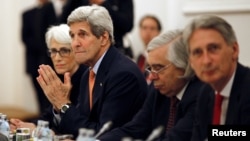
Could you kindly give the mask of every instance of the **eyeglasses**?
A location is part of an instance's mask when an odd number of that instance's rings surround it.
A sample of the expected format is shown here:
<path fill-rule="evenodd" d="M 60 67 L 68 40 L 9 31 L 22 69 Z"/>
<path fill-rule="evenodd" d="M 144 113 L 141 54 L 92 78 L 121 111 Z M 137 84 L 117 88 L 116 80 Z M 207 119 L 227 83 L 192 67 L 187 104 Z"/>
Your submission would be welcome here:
<path fill-rule="evenodd" d="M 144 70 L 149 74 L 151 73 L 154 74 L 158 74 L 162 71 L 168 68 L 171 64 L 166 65 L 161 67 L 160 66 L 156 67 L 158 69 L 152 69 L 152 67 L 148 67 Z"/>
<path fill-rule="evenodd" d="M 51 57 L 55 57 L 58 52 L 61 57 L 68 57 L 70 55 L 71 49 L 65 48 L 61 48 L 60 50 L 52 49 L 48 50 L 48 56 Z"/>

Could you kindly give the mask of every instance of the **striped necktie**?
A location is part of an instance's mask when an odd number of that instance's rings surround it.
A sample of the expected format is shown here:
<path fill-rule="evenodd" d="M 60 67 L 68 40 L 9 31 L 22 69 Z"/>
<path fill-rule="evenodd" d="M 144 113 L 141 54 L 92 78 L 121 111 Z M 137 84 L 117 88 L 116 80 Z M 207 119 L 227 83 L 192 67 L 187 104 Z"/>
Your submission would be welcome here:
<path fill-rule="evenodd" d="M 177 104 L 179 101 L 176 96 L 174 96 L 170 98 L 170 112 L 169 110 L 170 114 L 169 112 L 169 117 L 166 130 L 167 130 L 167 132 L 174 126 L 175 122 L 176 115 L 177 107 L 178 104 Z"/>

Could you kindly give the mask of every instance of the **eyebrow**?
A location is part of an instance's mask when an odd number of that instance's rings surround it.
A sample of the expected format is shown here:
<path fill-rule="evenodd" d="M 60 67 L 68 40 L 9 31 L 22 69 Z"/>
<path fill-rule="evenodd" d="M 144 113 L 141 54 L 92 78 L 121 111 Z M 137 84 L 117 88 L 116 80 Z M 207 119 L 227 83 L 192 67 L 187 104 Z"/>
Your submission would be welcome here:
<path fill-rule="evenodd" d="M 62 49 L 71 49 L 71 47 L 69 47 L 63 46 L 59 48 L 59 50 Z M 57 48 L 52 47 L 48 49 L 53 49 L 57 50 Z"/>

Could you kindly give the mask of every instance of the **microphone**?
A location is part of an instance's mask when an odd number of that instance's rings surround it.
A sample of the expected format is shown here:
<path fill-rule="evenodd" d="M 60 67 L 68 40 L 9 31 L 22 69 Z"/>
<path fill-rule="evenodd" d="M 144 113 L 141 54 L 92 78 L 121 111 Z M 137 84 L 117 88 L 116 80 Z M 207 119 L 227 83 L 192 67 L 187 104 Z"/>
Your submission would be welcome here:
<path fill-rule="evenodd" d="M 146 140 L 147 141 L 152 141 L 158 137 L 159 137 L 163 130 L 164 129 L 163 126 L 158 126 L 158 127 L 154 129 Z"/>
<path fill-rule="evenodd" d="M 112 121 L 108 121 L 108 123 L 107 121 L 95 136 L 95 138 L 97 138 L 101 135 L 106 131 L 109 130 L 112 125 Z"/>

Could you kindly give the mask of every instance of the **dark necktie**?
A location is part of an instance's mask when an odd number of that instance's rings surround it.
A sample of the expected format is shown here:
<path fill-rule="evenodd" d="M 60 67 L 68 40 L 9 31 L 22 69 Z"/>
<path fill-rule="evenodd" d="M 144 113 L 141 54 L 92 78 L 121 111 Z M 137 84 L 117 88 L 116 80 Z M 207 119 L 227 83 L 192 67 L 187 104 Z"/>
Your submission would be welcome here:
<path fill-rule="evenodd" d="M 90 111 L 92 109 L 93 101 L 93 96 L 92 91 L 93 93 L 93 88 L 95 80 L 95 74 L 93 70 L 91 69 L 89 72 L 89 97 Z"/>
<path fill-rule="evenodd" d="M 177 107 L 178 104 L 177 104 L 179 101 L 176 96 L 172 97 L 171 96 L 170 103 L 170 110 L 169 117 L 166 130 L 167 132 L 174 126 L 175 122 L 176 115 Z"/>
<path fill-rule="evenodd" d="M 222 103 L 223 99 L 223 96 L 221 94 L 217 93 L 215 96 L 214 106 L 213 115 L 213 125 L 219 125 L 220 124 L 221 110 Z"/>

